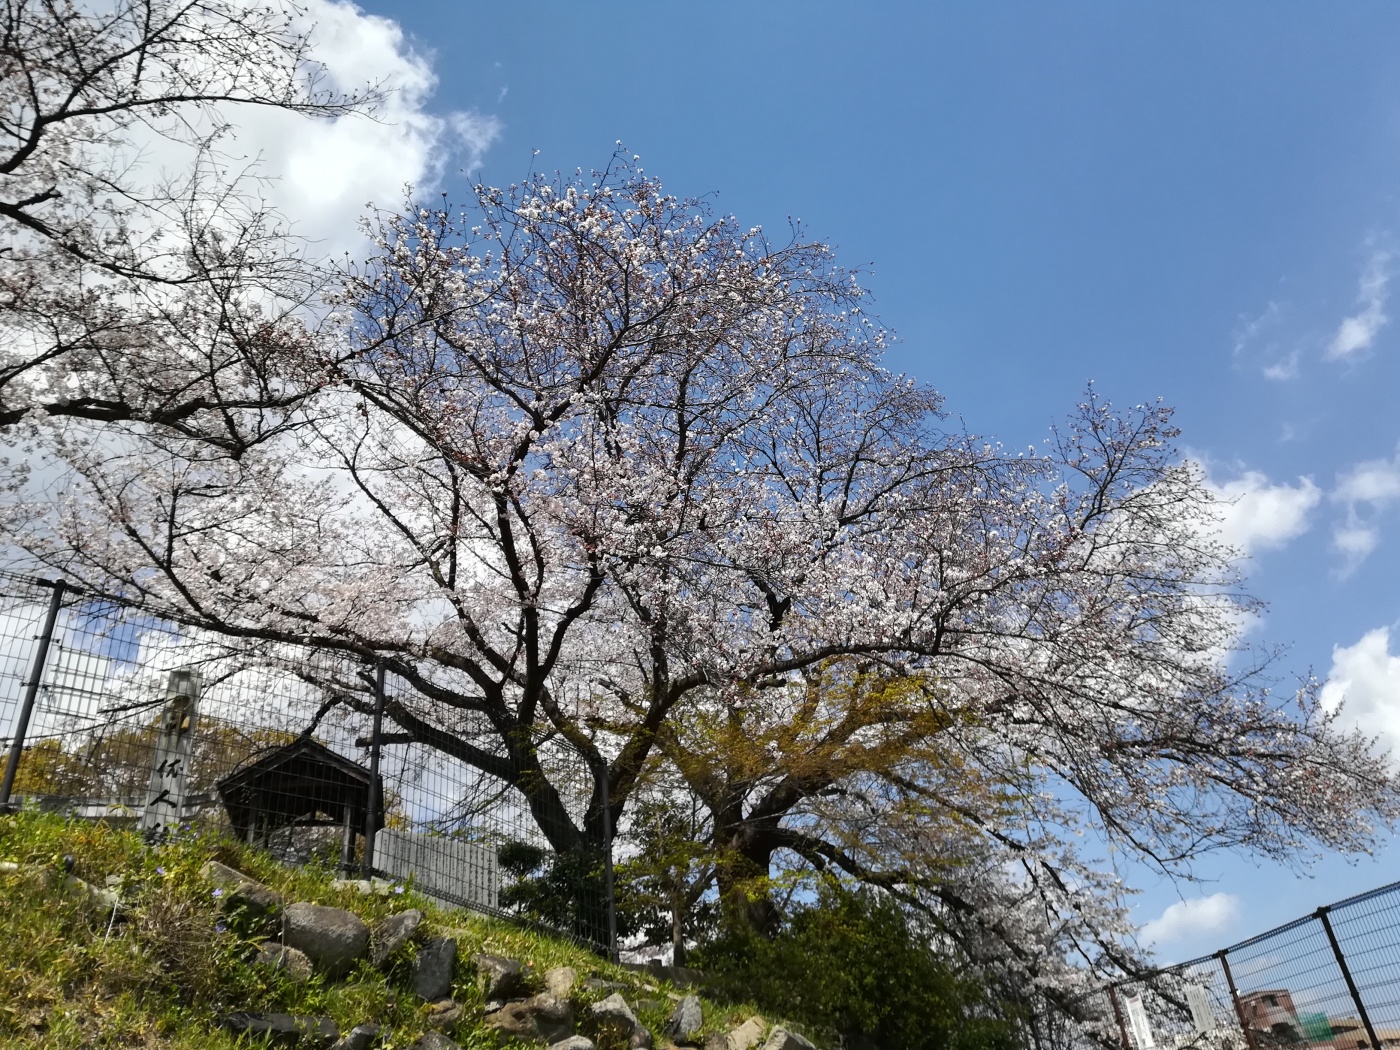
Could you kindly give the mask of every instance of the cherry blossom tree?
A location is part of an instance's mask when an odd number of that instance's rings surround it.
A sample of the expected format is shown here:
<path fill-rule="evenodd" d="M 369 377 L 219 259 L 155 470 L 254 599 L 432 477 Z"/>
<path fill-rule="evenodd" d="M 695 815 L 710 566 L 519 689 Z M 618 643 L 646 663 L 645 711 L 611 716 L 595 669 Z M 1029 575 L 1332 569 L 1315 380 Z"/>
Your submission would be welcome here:
<path fill-rule="evenodd" d="M 681 778 L 709 809 L 719 889 L 763 925 L 768 902 L 750 891 L 779 864 L 800 862 L 882 887 L 920 908 L 969 951 L 1066 997 L 1080 974 L 1133 967 L 1118 887 L 1075 849 L 1081 825 L 1160 870 L 1183 875 L 1206 849 L 1241 848 L 1290 859 L 1311 848 L 1358 850 L 1397 815 L 1397 781 L 1364 739 L 1339 731 L 1309 685 L 1278 698 L 1269 691 L 1272 654 L 1243 651 L 1240 626 L 1256 605 L 1241 589 L 1235 554 L 1214 535 L 1219 509 L 1198 474 L 1175 453 L 1169 411 L 1155 404 L 1118 412 L 1091 393 L 1043 448 L 1013 454 L 950 425 L 935 392 L 882 369 L 883 335 L 855 278 L 795 227 L 779 239 L 665 191 L 622 155 L 605 171 L 478 189 L 472 208 L 422 207 L 372 223 L 378 256 L 334 295 L 333 332 L 279 339 L 269 390 L 300 390 L 290 421 L 263 440 L 232 445 L 145 421 L 103 420 L 109 441 L 60 440 L 75 481 L 61 501 L 16 503 L 14 543 L 88 587 L 239 639 L 305 643 L 386 661 L 399 683 L 385 710 L 398 732 L 514 787 L 555 850 L 574 855 L 599 850 L 658 766 Z M 570 808 L 565 774 L 583 765 L 599 779 L 580 819 Z M 343 682 L 337 702 L 364 707 L 365 695 Z"/>

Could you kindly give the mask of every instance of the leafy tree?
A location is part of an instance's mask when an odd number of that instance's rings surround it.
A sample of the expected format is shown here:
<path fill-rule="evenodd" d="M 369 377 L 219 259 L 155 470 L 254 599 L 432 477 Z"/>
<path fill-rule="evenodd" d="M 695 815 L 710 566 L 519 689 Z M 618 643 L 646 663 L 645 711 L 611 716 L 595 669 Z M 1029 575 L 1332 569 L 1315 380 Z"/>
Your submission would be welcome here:
<path fill-rule="evenodd" d="M 714 857 L 721 858 L 709 871 L 758 929 L 772 929 L 782 918 L 764 886 L 781 851 L 816 869 L 841 871 L 891 885 L 916 882 L 907 865 L 946 865 L 945 870 L 927 872 L 930 881 L 942 882 L 964 857 L 979 850 L 968 814 L 992 821 L 1015 816 L 1017 784 L 990 780 L 986 770 L 968 761 L 957 735 L 977 727 L 957 724 L 968 717 L 927 674 L 895 674 L 879 664 L 846 658 L 824 661 L 780 683 L 770 683 L 735 704 L 692 703 L 663 732 L 663 749 L 707 809 Z"/>
<path fill-rule="evenodd" d="M 627 926 L 642 935 L 645 944 L 669 946 L 673 964 L 683 966 L 687 963 L 688 944 L 712 934 L 718 915 L 717 902 L 706 898 L 717 871 L 717 852 L 698 806 L 686 806 L 672 794 L 642 798 L 632 810 L 626 843 L 633 854 L 616 866 L 618 910 L 627 916 Z"/>
<path fill-rule="evenodd" d="M 64 797 L 79 797 L 87 795 L 91 780 L 91 770 L 77 757 L 64 750 L 61 741 L 54 739 L 45 739 L 27 746 L 22 752 L 13 787 L 15 795 L 52 795 Z"/>
<path fill-rule="evenodd" d="M 837 1035 L 847 1048 L 901 1047 L 914 1050 L 1013 1050 L 1020 1045 L 1015 1020 L 990 995 L 978 976 L 929 941 L 894 903 L 869 891 L 851 891 L 827 882 L 814 902 L 798 908 L 772 938 L 760 937 L 746 923 L 731 928 L 701 949 L 702 964 L 715 981 L 715 990 Z"/>
<path fill-rule="evenodd" d="M 111 727 L 65 738 L 41 740 L 24 751 L 17 773 L 15 793 L 73 797 L 145 800 L 160 725 L 156 719 L 148 724 Z M 192 793 L 211 792 L 220 778 L 262 751 L 294 741 L 295 734 L 283 730 L 244 726 L 221 719 L 202 717 L 192 738 L 187 790 Z"/>
<path fill-rule="evenodd" d="M 594 945 L 609 945 L 607 901 L 603 854 L 561 853 L 520 841 L 510 841 L 498 848 L 498 859 L 503 874 L 513 880 L 502 888 L 499 900 L 502 908 L 530 922 L 539 923 L 556 930 L 570 933 Z M 618 934 L 624 937 L 632 932 L 627 912 L 619 914 Z"/>

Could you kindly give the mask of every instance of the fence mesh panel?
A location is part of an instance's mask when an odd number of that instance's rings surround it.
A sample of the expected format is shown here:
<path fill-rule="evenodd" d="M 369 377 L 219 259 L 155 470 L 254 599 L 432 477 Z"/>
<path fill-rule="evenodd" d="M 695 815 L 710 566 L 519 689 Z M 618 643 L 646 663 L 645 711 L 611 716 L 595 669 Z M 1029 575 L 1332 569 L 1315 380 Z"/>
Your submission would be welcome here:
<path fill-rule="evenodd" d="M 406 883 L 443 903 L 539 923 L 615 952 L 604 781 L 562 738 L 533 740 L 538 775 L 554 789 L 529 799 L 503 771 L 498 731 L 468 704 L 443 703 L 420 668 L 309 647 L 252 643 L 196 631 L 50 583 L 0 571 L 0 725 L 6 758 L 14 760 L 11 797 L 81 816 L 131 824 L 153 839 L 188 823 L 255 842 L 290 863 L 322 863 L 352 877 L 370 876 Z M 1067 1046 L 1231 1050 L 1400 1050 L 1400 882 L 1325 908 L 1217 953 L 1104 989 L 1078 1002 L 1077 1016 L 1050 1041 Z"/>
<path fill-rule="evenodd" d="M 82 816 L 134 824 L 151 838 L 192 823 L 260 844 L 285 861 L 335 866 L 348 876 L 369 875 L 404 883 L 444 903 L 534 921 L 601 947 L 611 947 L 605 850 L 588 846 L 578 830 L 600 818 L 600 786 L 581 756 L 554 741 L 535 748 L 558 797 L 559 812 L 534 811 L 519 790 L 449 750 L 455 745 L 495 758 L 488 728 L 477 715 L 436 706 L 391 669 L 381 677 L 376 661 L 304 647 L 230 641 L 71 591 L 61 598 L 13 781 L 11 797 Z M 33 674 L 54 587 L 0 573 L 0 722 L 9 754 Z M 384 711 L 425 716 L 443 732 L 439 747 L 411 740 Z"/>

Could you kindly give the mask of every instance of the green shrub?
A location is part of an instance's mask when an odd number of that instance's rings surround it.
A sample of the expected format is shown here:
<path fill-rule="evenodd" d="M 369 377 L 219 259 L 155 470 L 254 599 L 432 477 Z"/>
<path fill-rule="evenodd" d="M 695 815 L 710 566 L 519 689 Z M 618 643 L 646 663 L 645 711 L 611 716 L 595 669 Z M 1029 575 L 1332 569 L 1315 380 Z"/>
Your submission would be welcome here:
<path fill-rule="evenodd" d="M 589 945 L 606 945 L 608 941 L 607 904 L 604 876 L 604 859 L 601 852 L 558 853 L 522 842 L 511 841 L 498 848 L 498 862 L 508 882 L 502 888 L 499 899 L 501 908 L 525 920 L 561 933 L 571 934 Z M 625 923 L 625 915 L 618 934 L 625 937 L 631 930 Z"/>
<path fill-rule="evenodd" d="M 713 993 L 752 1000 L 761 1008 L 789 1016 L 828 1037 L 839 1036 L 847 1047 L 901 1048 L 905 1050 L 1014 1050 L 1018 1045 L 1014 1024 L 1004 1017 L 976 977 L 962 972 L 918 934 L 899 907 L 871 892 L 826 887 L 814 903 L 795 912 L 772 940 L 733 924 L 697 952 L 697 964 L 714 977 Z"/>

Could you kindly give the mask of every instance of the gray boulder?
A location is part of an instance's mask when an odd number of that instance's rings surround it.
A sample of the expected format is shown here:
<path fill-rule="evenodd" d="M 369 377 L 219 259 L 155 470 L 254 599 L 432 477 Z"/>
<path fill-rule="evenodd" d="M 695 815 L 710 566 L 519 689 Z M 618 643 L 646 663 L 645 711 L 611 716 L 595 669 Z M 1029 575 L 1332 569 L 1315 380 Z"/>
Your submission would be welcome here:
<path fill-rule="evenodd" d="M 506 1003 L 486 1016 L 485 1024 L 504 1035 L 521 1040 L 541 1040 L 553 1044 L 567 1039 L 573 1034 L 574 1012 L 568 1001 L 547 992 L 527 999 Z"/>
<path fill-rule="evenodd" d="M 472 960 L 480 974 L 486 978 L 485 999 L 489 1002 L 524 997 L 527 993 L 524 968 L 520 962 L 500 956 L 482 953 L 473 955 Z"/>
<path fill-rule="evenodd" d="M 283 905 L 283 898 L 270 888 L 234 869 L 216 861 L 208 861 L 201 870 L 202 875 L 209 881 L 215 884 L 215 892 L 220 897 L 223 910 L 233 912 L 241 912 L 251 920 L 258 921 L 276 918 L 281 912 Z"/>
<path fill-rule="evenodd" d="M 505 1036 L 524 1041 L 534 1041 L 541 1037 L 534 1013 L 528 1005 L 528 1001 L 523 1001 L 509 1002 L 494 1011 L 485 1015 L 484 1024 Z"/>
<path fill-rule="evenodd" d="M 726 1036 L 727 1050 L 749 1050 L 759 1044 L 766 1026 L 765 1020 L 759 1016 L 752 1016 Z"/>
<path fill-rule="evenodd" d="M 665 1027 L 665 1032 L 676 1042 L 694 1046 L 703 1023 L 703 1013 L 699 998 L 693 995 L 687 995 L 678 1003 Z"/>
<path fill-rule="evenodd" d="M 600 1023 L 618 1026 L 627 1035 L 629 1050 L 651 1050 L 653 1043 L 651 1031 L 641 1024 L 632 1010 L 620 993 L 614 992 L 602 1001 L 592 1004 L 589 1011 Z"/>
<path fill-rule="evenodd" d="M 571 996 L 578 981 L 578 972 L 572 967 L 565 966 L 548 969 L 544 975 L 545 989 L 551 994 L 563 999 L 567 999 Z"/>
<path fill-rule="evenodd" d="M 585 1037 L 578 1035 L 574 1035 L 549 1046 L 548 1050 L 596 1050 L 594 1043 Z"/>
<path fill-rule="evenodd" d="M 564 1039 L 573 1034 L 574 1024 L 574 1012 L 568 1000 L 548 993 L 543 993 L 524 1001 L 524 1005 L 532 1010 L 540 1037 L 551 1044 Z"/>
<path fill-rule="evenodd" d="M 370 948 L 370 960 L 377 967 L 382 966 L 412 935 L 424 918 L 422 911 L 411 909 L 387 917 L 377 924 L 371 933 Z"/>
<path fill-rule="evenodd" d="M 292 981 L 301 982 L 311 978 L 313 967 L 310 958 L 301 950 L 270 942 L 265 942 L 259 945 L 253 960 L 254 964 L 285 973 Z"/>
<path fill-rule="evenodd" d="M 356 1026 L 337 1041 L 329 1050 L 369 1050 L 381 1033 L 381 1027 L 376 1024 L 363 1024 Z"/>
<path fill-rule="evenodd" d="M 442 999 L 430 1005 L 425 1021 L 428 1026 L 433 1028 L 446 1029 L 454 1027 L 463 1017 L 465 1013 L 465 1006 L 451 999 Z"/>
<path fill-rule="evenodd" d="M 620 993 L 615 992 L 606 998 L 593 1004 L 590 1008 L 591 1014 L 600 1021 L 616 1023 L 623 1026 L 625 1030 L 630 1031 L 639 1027 L 639 1021 L 624 998 Z"/>
<path fill-rule="evenodd" d="M 802 1037 L 779 1026 L 773 1029 L 763 1046 L 762 1050 L 815 1050 L 814 1044 Z"/>
<path fill-rule="evenodd" d="M 67 895 L 74 899 L 92 906 L 97 910 L 106 913 L 113 913 L 119 905 L 119 894 L 110 887 L 99 888 L 74 875 L 68 875 L 63 879 L 62 888 Z"/>
<path fill-rule="evenodd" d="M 434 1031 L 429 1031 L 413 1044 L 410 1050 L 460 1050 L 459 1044 L 438 1032 Z"/>
<path fill-rule="evenodd" d="M 297 901 L 284 910 L 283 944 L 305 953 L 316 966 L 333 975 L 343 975 L 364 953 L 369 941 L 370 930 L 359 917 L 346 910 Z"/>
<path fill-rule="evenodd" d="M 326 1049 L 338 1039 L 339 1031 L 332 1018 L 321 1016 L 314 1017 L 272 1013 L 237 1011 L 226 1016 L 223 1023 L 226 1028 L 239 1035 L 246 1035 L 269 1044 L 287 1046 L 306 1046 Z"/>
<path fill-rule="evenodd" d="M 412 989 L 421 998 L 431 1002 L 450 996 L 454 968 L 457 952 L 457 943 L 455 939 L 446 937 L 437 937 L 431 939 L 420 948 L 414 960 L 412 974 Z"/>
<path fill-rule="evenodd" d="M 583 987 L 588 990 L 597 991 L 620 991 L 626 989 L 627 985 L 621 982 L 606 980 L 601 978 L 591 977 L 583 980 Z"/>

